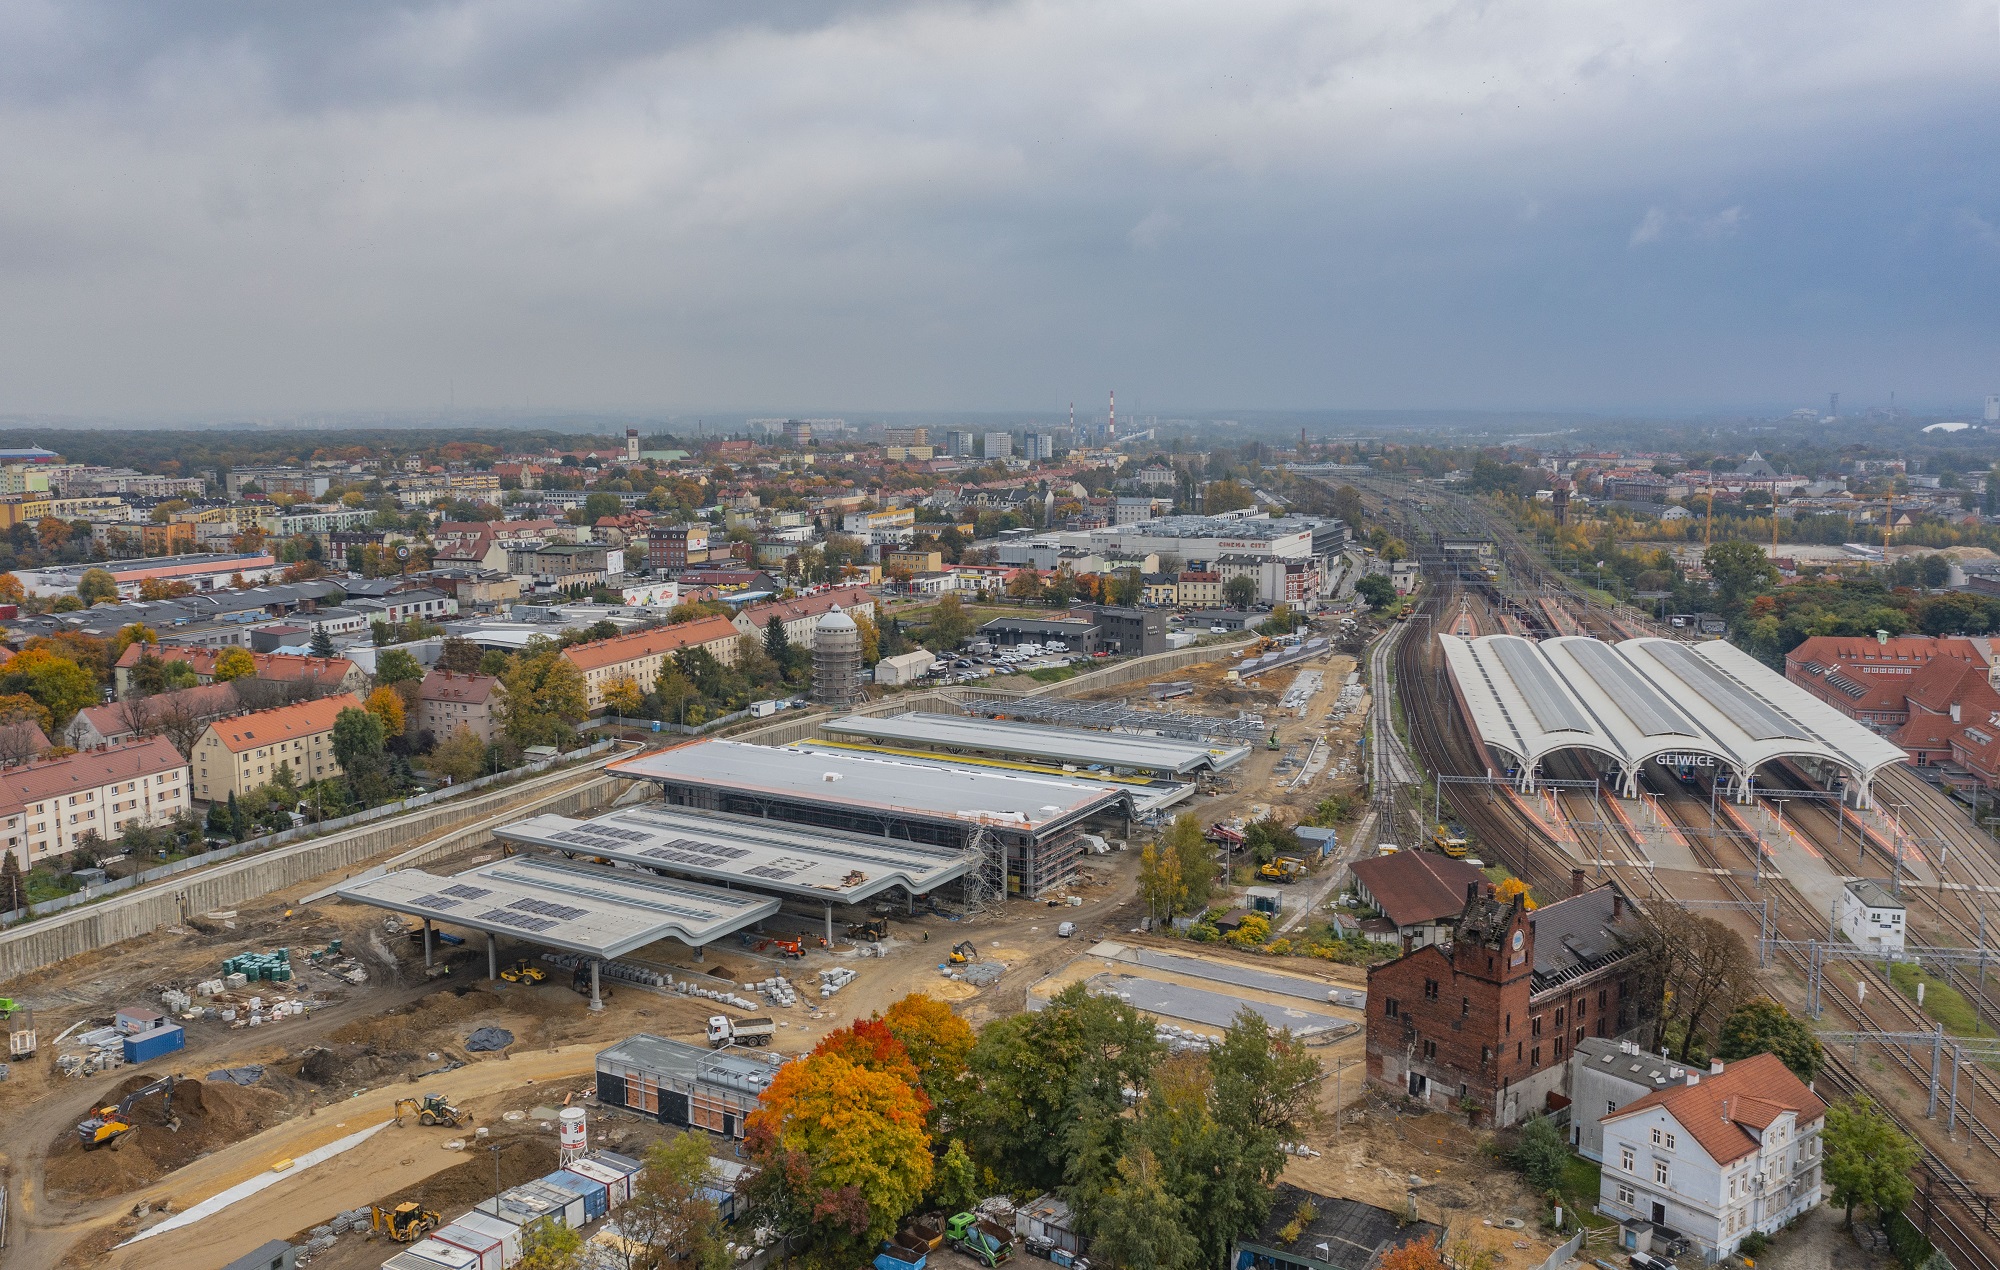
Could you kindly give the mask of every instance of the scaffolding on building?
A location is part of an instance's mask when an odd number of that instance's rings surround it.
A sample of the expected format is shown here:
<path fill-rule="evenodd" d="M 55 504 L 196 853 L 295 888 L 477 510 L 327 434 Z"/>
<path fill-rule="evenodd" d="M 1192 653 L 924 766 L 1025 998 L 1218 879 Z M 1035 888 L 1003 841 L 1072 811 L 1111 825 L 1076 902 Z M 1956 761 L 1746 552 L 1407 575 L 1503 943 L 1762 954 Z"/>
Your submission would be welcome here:
<path fill-rule="evenodd" d="M 1265 727 L 1262 715 L 1248 714 L 1232 719 L 1165 709 L 1140 709 L 1121 701 L 1091 701 L 1045 697 L 999 698 L 969 697 L 960 702 L 962 712 L 989 718 L 1002 718 L 1103 731 L 1126 731 L 1194 741 L 1227 741 L 1248 745 L 1264 739 Z"/>

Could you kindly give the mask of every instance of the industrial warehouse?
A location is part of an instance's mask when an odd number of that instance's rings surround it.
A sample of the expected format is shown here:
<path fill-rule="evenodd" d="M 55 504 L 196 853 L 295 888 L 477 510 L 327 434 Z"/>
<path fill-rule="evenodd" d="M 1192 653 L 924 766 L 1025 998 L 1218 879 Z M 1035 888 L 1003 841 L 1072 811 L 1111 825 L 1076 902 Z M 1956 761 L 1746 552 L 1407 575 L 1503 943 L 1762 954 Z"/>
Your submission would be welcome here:
<path fill-rule="evenodd" d="M 1517 784 L 1532 792 L 1543 757 L 1565 749 L 1586 749 L 1609 759 L 1617 767 L 1620 793 L 1635 797 L 1639 772 L 1647 762 L 1725 768 L 1723 784 L 1740 803 L 1751 801 L 1757 768 L 1779 758 L 1796 759 L 1825 770 L 1831 783 L 1845 781 L 1851 803 L 1867 807 L 1871 782 L 1881 769 L 1905 760 L 1902 750 L 1722 640 L 1690 645 L 1654 636 L 1611 643 L 1579 635 L 1539 641 L 1503 634 L 1472 639 L 1438 634 L 1462 709 L 1484 745 L 1515 760 Z"/>
<path fill-rule="evenodd" d="M 705 741 L 609 765 L 609 774 L 660 784 L 667 804 L 778 820 L 923 843 L 978 855 L 982 866 L 966 875 L 1007 894 L 1034 898 L 1068 884 L 1084 848 L 1081 835 L 1091 822 L 1128 831 L 1137 803 L 1131 790 L 1088 780 L 941 764 L 924 764 L 850 752 L 769 748 L 732 741 Z"/>

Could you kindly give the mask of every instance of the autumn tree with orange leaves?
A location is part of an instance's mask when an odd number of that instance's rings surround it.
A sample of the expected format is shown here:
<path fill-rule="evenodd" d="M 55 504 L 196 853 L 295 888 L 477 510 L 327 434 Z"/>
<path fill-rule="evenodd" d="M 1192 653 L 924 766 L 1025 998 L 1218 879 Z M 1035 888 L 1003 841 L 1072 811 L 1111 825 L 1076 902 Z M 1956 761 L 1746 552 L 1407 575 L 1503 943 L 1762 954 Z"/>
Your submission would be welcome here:
<path fill-rule="evenodd" d="M 931 1125 L 933 1132 L 954 1122 L 953 1110 L 965 1090 L 970 1055 L 976 1038 L 970 1026 L 944 1002 L 922 993 L 912 993 L 891 1005 L 880 1021 L 901 1045 L 916 1072 L 919 1086 L 931 1105 Z"/>
<path fill-rule="evenodd" d="M 871 1019 L 829 1035 L 809 1056 L 782 1066 L 746 1123 L 746 1147 L 760 1168 L 751 1190 L 761 1220 L 789 1237 L 809 1239 L 808 1260 L 827 1266 L 851 1266 L 866 1256 L 922 1198 L 931 1180 L 932 1158 L 925 1120 L 929 1105 L 916 1086 L 916 1069 L 885 1026 Z"/>

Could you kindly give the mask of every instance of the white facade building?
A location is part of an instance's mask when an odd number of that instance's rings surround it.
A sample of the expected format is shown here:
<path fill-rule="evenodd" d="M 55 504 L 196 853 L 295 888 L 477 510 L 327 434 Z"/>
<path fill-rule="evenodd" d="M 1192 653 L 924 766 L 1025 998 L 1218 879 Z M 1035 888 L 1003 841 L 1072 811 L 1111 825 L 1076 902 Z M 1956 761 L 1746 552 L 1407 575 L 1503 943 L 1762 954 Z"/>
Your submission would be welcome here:
<path fill-rule="evenodd" d="M 1821 1141 L 1826 1105 L 1772 1054 L 1761 1054 L 1726 1065 L 1716 1061 L 1706 1073 L 1686 1072 L 1686 1084 L 1662 1088 L 1601 1117 L 1603 1150 L 1599 1211 L 1621 1222 L 1621 1244 L 1626 1251 L 1651 1251 L 1653 1239 L 1682 1235 L 1711 1262 L 1732 1254 L 1751 1231 L 1774 1232 L 1821 1201 Z"/>
<path fill-rule="evenodd" d="M 1841 933 L 1856 946 L 1874 952 L 1900 952 L 1905 946 L 1906 912 L 1903 902 L 1878 883 L 1858 879 L 1847 883 L 1839 897 L 1838 922 Z"/>

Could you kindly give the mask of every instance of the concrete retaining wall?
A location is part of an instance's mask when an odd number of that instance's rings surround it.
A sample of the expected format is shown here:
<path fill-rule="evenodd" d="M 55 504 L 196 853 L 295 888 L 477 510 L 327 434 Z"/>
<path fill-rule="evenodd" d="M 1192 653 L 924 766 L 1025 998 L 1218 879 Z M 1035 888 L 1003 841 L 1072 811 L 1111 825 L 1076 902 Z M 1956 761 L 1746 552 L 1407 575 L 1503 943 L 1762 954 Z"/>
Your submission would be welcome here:
<path fill-rule="evenodd" d="M 559 787 L 581 775 L 572 769 L 474 798 L 450 802 L 425 812 L 295 844 L 214 867 L 171 882 L 28 923 L 0 935 L 0 985 L 63 959 L 150 934 L 201 912 L 238 907 L 332 871 L 347 868 L 417 839 L 461 824 L 468 827 L 426 845 L 405 862 L 419 865 L 477 844 L 481 835 L 491 836 L 491 819 L 524 817 L 538 810 L 569 812 L 596 808 L 620 791 L 624 784 L 601 776 L 576 789 L 554 793 L 545 804 L 514 805 L 540 787 Z"/>

